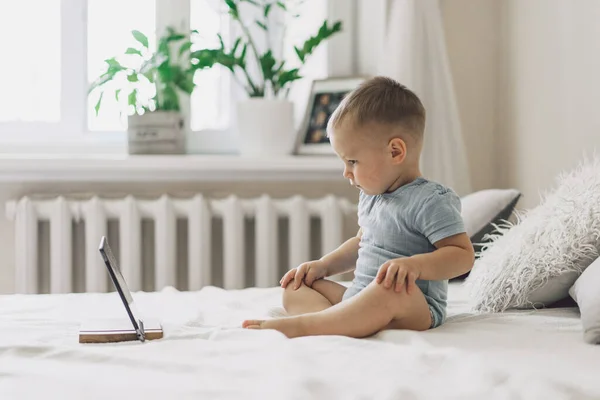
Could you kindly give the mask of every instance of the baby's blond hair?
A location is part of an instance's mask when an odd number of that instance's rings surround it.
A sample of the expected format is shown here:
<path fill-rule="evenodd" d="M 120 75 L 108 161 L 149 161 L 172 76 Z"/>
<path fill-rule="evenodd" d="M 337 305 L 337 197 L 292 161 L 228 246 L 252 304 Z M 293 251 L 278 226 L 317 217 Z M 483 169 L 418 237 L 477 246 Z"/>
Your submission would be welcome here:
<path fill-rule="evenodd" d="M 418 140 L 422 139 L 425 127 L 426 111 L 417 95 L 403 85 L 388 77 L 378 76 L 365 81 L 345 97 L 336 109 L 328 122 L 327 129 L 328 136 L 332 129 L 338 128 L 342 123 L 349 122 L 359 127 L 372 123 L 382 124 L 400 128 Z"/>

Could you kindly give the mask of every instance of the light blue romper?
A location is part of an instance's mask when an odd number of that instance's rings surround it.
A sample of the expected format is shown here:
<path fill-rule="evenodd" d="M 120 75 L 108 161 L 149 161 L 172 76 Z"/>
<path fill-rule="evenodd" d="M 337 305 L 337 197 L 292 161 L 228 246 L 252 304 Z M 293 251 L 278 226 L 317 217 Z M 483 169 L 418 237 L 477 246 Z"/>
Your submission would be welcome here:
<path fill-rule="evenodd" d="M 465 232 L 464 224 L 461 215 L 461 199 L 450 189 L 424 178 L 418 178 L 410 183 L 400 187 L 393 192 L 373 196 L 360 193 L 358 209 L 358 222 L 362 230 L 362 235 L 355 272 L 355 278 L 343 297 L 343 301 L 350 298 L 366 287 L 374 280 L 381 265 L 391 259 L 405 257 L 431 252 L 435 250 L 433 243 L 448 237 Z M 439 326 L 445 321 L 446 313 L 448 280 L 435 281 L 417 280 L 417 285 L 423 293 L 429 306 L 432 318 L 431 328 Z"/>

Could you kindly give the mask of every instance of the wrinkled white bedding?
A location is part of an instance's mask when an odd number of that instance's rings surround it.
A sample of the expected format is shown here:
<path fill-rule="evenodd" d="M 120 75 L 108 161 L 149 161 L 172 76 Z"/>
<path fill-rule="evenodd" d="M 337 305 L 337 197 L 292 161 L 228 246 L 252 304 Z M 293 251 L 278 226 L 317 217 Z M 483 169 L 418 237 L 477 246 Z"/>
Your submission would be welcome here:
<path fill-rule="evenodd" d="M 472 315 L 467 312 L 464 289 L 457 284 L 450 284 L 449 321 L 440 328 L 427 332 L 385 331 L 371 338 L 359 340 L 340 337 L 311 337 L 291 340 L 274 331 L 243 330 L 238 327 L 243 319 L 268 316 L 271 308 L 280 306 L 281 288 L 228 291 L 210 287 L 197 292 L 179 292 L 170 288 L 158 293 L 135 293 L 137 308 L 146 316 L 161 319 L 165 333 L 164 339 L 142 343 L 84 345 L 78 343 L 79 321 L 91 318 L 116 318 L 125 314 L 117 294 L 21 295 L 0 296 L 0 399 L 32 399 L 36 398 L 89 399 L 126 398 L 131 399 L 243 399 L 399 399 L 523 399 L 527 398 L 564 399 L 600 398 L 600 347 L 583 343 L 579 312 L 574 308 L 514 312 L 498 315 Z"/>

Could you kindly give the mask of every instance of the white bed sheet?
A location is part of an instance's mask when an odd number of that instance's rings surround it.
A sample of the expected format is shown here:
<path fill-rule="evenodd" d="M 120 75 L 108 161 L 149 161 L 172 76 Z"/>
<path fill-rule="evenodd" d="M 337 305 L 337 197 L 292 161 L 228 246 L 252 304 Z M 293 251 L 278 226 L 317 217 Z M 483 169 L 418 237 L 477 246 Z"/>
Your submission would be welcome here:
<path fill-rule="evenodd" d="M 155 293 L 135 293 L 137 308 L 146 316 L 161 319 L 166 337 L 162 340 L 113 344 L 84 345 L 77 342 L 79 322 L 89 318 L 113 318 L 125 315 L 117 294 L 19 295 L 0 296 L 0 399 L 71 398 L 101 399 L 112 398 L 145 399 L 197 398 L 208 399 L 305 399 L 440 399 L 445 398 L 468 399 L 577 399 L 600 398 L 600 347 L 584 344 L 578 310 L 574 308 L 513 312 L 497 315 L 474 315 L 469 313 L 463 288 L 458 284 L 450 284 L 449 322 L 429 332 L 385 331 L 371 338 L 360 340 L 334 336 L 288 339 L 278 332 L 245 330 L 238 328 L 243 318 L 268 317 L 270 309 L 280 306 L 281 288 L 228 291 L 212 287 L 196 292 L 179 292 L 171 288 Z"/>

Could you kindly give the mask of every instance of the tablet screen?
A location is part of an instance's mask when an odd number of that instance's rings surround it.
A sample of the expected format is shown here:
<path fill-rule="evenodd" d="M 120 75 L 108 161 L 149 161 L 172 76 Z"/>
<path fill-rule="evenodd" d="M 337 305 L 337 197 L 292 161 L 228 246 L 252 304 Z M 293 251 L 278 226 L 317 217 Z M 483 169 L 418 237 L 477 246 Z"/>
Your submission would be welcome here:
<path fill-rule="evenodd" d="M 136 314 L 135 316 L 136 311 L 133 305 L 133 299 L 131 293 L 121 272 L 117 262 L 108 243 L 107 239 L 103 235 L 100 245 L 99 250 L 104 260 L 112 281 L 122 300 L 129 316 L 136 330 L 139 329 L 138 322 L 140 320 Z"/>

